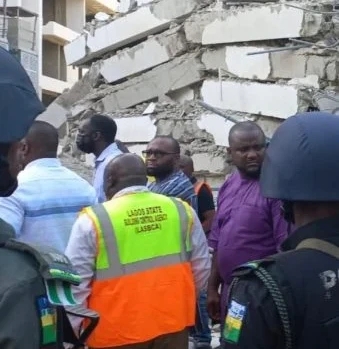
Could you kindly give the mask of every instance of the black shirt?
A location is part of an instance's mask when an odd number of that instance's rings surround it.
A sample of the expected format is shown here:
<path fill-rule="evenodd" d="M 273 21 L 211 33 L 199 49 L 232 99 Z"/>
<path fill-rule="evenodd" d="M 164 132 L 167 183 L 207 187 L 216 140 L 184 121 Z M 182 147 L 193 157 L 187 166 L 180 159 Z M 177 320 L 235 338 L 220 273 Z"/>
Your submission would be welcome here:
<path fill-rule="evenodd" d="M 198 205 L 198 215 L 200 222 L 204 222 L 204 213 L 211 210 L 215 210 L 214 199 L 212 193 L 207 189 L 205 185 L 203 185 L 197 195 Z M 194 185 L 197 181 L 198 180 L 194 177 L 191 178 L 191 183 Z"/>

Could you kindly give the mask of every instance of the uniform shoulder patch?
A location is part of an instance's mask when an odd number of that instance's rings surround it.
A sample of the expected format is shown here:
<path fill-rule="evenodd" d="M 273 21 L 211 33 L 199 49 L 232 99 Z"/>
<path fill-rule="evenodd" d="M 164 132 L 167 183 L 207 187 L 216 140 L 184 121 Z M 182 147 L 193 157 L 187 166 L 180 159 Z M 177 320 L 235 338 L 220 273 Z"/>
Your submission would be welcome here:
<path fill-rule="evenodd" d="M 41 333 L 41 345 L 43 346 L 56 343 L 57 341 L 57 321 L 56 308 L 50 304 L 47 295 L 42 295 L 44 296 L 37 297 L 36 302 L 38 313 L 40 319 Z"/>
<path fill-rule="evenodd" d="M 224 331 L 223 332 L 223 337 L 225 341 L 236 344 L 239 340 L 244 317 L 245 317 L 247 308 L 245 305 L 239 303 L 232 299 L 231 301 L 225 321 Z"/>

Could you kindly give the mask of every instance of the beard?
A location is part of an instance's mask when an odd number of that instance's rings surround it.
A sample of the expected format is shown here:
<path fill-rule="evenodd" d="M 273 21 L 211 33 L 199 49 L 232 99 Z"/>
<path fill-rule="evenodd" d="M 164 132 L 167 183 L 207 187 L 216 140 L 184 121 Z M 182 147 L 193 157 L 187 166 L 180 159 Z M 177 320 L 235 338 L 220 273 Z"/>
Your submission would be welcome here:
<path fill-rule="evenodd" d="M 245 172 L 248 177 L 254 179 L 258 179 L 260 178 L 261 168 L 256 169 L 258 170 L 247 171 L 249 170 L 245 171 Z"/>
<path fill-rule="evenodd" d="M 94 152 L 94 142 L 92 141 L 85 142 L 80 140 L 77 140 L 76 143 L 78 149 L 83 152 L 87 154 L 90 154 Z"/>

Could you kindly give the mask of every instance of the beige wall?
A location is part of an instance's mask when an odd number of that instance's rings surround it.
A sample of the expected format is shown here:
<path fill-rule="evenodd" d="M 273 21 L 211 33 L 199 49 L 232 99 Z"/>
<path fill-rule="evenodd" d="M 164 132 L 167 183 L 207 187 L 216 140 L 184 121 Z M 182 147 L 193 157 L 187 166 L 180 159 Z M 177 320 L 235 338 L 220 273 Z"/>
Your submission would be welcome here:
<path fill-rule="evenodd" d="M 62 25 L 66 26 L 66 0 L 44 0 L 43 3 L 43 24 L 45 24 L 49 22 L 50 21 L 54 21 Z M 67 1 L 71 2 L 74 0 L 69 0 Z"/>
<path fill-rule="evenodd" d="M 43 52 L 43 75 L 45 75 L 60 80 L 67 81 L 67 68 L 63 51 L 62 47 L 56 44 L 44 40 L 43 43 L 42 54 Z"/>
<path fill-rule="evenodd" d="M 85 4 L 85 0 L 68 0 L 66 4 L 66 26 L 76 32 L 81 33 L 83 28 L 85 24 L 85 17 L 86 11 Z"/>

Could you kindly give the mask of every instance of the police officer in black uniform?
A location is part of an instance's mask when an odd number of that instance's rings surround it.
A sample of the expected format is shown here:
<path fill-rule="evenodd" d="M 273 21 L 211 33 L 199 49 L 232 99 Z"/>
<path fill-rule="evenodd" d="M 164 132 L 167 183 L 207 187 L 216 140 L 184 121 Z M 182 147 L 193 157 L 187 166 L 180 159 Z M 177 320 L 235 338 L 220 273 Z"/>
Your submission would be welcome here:
<path fill-rule="evenodd" d="M 283 252 L 263 260 L 251 262 L 237 268 L 234 272 L 234 277 L 228 300 L 228 313 L 225 320 L 224 340 L 223 347 L 229 349 L 339 349 L 339 117 L 321 112 L 314 112 L 296 115 L 286 120 L 275 133 L 267 150 L 263 164 L 260 182 L 263 195 L 269 198 L 281 199 L 286 219 L 294 224 L 295 230 L 282 245 Z"/>
<path fill-rule="evenodd" d="M 69 292 L 71 284 L 78 284 L 80 280 L 72 268 L 66 257 L 50 248 L 30 246 L 26 244 L 15 241 L 13 228 L 0 219 L 0 349 L 62 349 L 65 338 L 63 330 L 69 330 L 67 319 L 63 310 L 64 301 L 59 296 L 59 292 Z M 17 187 L 16 175 L 18 171 L 16 157 L 19 141 L 24 137 L 35 118 L 45 109 L 37 96 L 28 75 L 19 63 L 9 52 L 0 47 L 0 196 L 10 196 Z M 69 333 L 69 337 L 74 343 L 79 344 L 73 333 Z M 68 301 L 73 297 L 69 296 Z"/>

